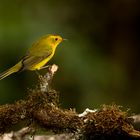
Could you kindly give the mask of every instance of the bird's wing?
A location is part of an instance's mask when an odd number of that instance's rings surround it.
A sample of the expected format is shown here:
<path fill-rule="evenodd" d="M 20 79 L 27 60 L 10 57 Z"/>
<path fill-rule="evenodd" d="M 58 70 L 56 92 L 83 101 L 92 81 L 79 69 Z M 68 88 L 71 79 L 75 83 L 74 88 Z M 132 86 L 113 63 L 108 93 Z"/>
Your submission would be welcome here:
<path fill-rule="evenodd" d="M 31 70 L 35 68 L 34 67 L 46 58 L 50 56 L 52 53 L 51 49 L 50 51 L 48 51 L 44 56 L 44 54 L 41 56 L 36 56 L 28 54 L 27 55 L 23 57 L 22 62 L 22 70 L 29 69 L 27 70 Z"/>

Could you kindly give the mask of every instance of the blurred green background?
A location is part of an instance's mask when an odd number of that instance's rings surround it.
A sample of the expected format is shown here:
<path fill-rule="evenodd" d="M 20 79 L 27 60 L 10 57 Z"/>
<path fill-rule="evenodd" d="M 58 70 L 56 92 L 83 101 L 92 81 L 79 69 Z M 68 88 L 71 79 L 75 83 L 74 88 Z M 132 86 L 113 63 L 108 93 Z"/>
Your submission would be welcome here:
<path fill-rule="evenodd" d="M 140 113 L 140 10 L 139 6 L 140 2 L 135 0 L 94 0 L 90 1 L 78 0 L 40 0 L 36 1 L 32 0 L 15 0 L 11 1 L 7 0 L 1 0 L 0 3 L 0 72 L 2 72 L 11 66 L 17 63 L 36 39 L 45 34 L 51 33 L 58 34 L 69 40 L 64 42 L 57 48 L 55 56 L 48 64 L 56 64 L 59 66 L 59 70 L 55 76 L 53 84 L 53 87 L 60 92 L 61 105 L 66 108 L 75 108 L 79 111 L 83 111 L 86 107 L 93 109 L 98 107 L 102 104 L 108 104 L 115 103 L 131 109 L 134 112 Z M 25 71 L 24 72 L 12 75 L 0 81 L 0 104 L 11 103 L 26 96 L 29 88 L 34 88 L 37 83 L 37 76 L 35 72 Z M 45 73 L 45 69 L 39 72 L 41 73 Z"/>

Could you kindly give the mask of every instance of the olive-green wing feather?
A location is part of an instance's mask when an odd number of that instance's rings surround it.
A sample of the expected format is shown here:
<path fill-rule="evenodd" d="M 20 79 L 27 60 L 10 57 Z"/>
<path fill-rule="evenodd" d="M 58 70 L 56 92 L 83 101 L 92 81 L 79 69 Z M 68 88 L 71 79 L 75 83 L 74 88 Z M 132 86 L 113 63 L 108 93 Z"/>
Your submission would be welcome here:
<path fill-rule="evenodd" d="M 41 57 L 41 55 L 39 56 L 29 55 L 31 54 L 28 55 L 27 53 L 27 55 L 23 57 L 22 62 L 22 70 L 27 70 L 25 69 L 30 70 L 34 70 L 34 67 L 48 57 L 52 54 L 52 51 L 51 50 L 49 51 L 44 55 L 44 53 Z"/>

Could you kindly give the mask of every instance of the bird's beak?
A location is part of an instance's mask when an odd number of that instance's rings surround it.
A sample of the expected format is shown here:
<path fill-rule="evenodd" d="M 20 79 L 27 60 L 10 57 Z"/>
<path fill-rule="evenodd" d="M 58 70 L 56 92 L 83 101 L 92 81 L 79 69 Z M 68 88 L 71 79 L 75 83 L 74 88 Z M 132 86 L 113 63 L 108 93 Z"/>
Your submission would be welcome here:
<path fill-rule="evenodd" d="M 68 39 L 63 38 L 62 41 L 67 41 Z"/>

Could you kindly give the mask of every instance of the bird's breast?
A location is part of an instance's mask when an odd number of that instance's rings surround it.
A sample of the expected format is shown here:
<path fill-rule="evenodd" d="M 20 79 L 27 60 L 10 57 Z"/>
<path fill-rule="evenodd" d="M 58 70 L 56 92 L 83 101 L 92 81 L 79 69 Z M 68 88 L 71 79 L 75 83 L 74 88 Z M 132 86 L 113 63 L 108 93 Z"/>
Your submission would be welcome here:
<path fill-rule="evenodd" d="M 53 57 L 54 53 L 51 54 L 51 55 L 45 58 L 44 57 L 44 61 L 43 59 L 40 63 L 36 64 L 36 66 L 34 66 L 35 71 L 36 70 L 40 70 L 44 65 L 46 65 L 49 60 Z"/>

